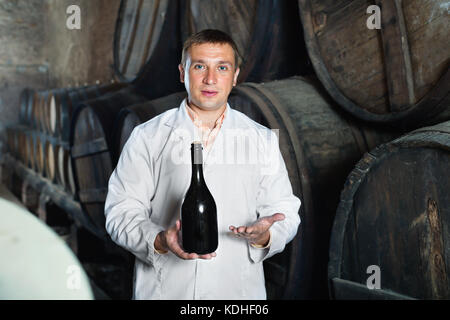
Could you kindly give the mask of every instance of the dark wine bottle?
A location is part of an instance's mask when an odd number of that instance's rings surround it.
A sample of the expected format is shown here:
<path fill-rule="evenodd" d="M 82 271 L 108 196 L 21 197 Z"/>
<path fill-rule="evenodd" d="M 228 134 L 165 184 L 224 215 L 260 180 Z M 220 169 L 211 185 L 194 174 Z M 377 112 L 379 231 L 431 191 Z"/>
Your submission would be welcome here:
<path fill-rule="evenodd" d="M 192 175 L 190 186 L 187 192 L 181 208 L 181 221 L 182 245 L 185 251 L 189 253 L 205 254 L 212 253 L 218 248 L 218 237 L 217 214 L 216 204 L 212 195 L 208 189 L 203 176 L 203 167 L 202 146 L 200 142 L 192 142 L 191 147 Z"/>

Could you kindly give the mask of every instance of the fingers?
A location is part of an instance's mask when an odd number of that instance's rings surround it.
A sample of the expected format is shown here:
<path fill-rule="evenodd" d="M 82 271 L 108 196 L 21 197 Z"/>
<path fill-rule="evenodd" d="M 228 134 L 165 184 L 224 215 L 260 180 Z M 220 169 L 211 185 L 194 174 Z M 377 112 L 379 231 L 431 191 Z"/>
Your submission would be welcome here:
<path fill-rule="evenodd" d="M 240 227 L 230 226 L 229 229 L 232 233 L 238 237 L 245 238 L 251 240 L 257 237 L 257 233 L 255 230 L 255 228 L 251 227 L 242 226 Z"/>
<path fill-rule="evenodd" d="M 285 215 L 281 213 L 275 213 L 273 215 L 261 218 L 253 224 L 249 226 L 239 226 L 241 227 L 230 226 L 229 229 L 235 235 L 239 237 L 248 239 L 249 240 L 253 240 L 257 238 L 267 231 L 275 222 L 281 221 L 285 219 Z"/>
<path fill-rule="evenodd" d="M 181 229 L 181 221 L 178 219 L 175 224 L 175 230 L 174 237 L 170 243 L 169 247 L 173 253 L 182 259 L 187 260 L 200 259 L 204 259 L 208 260 L 214 258 L 212 257 L 216 257 L 216 253 L 215 252 L 208 254 L 201 255 L 194 253 L 189 253 L 184 251 L 180 244 L 179 239 L 179 232 Z"/>
<path fill-rule="evenodd" d="M 216 257 L 216 253 L 214 252 L 212 253 L 203 255 L 199 255 L 198 258 L 201 259 L 209 260 L 213 258 L 214 257 Z"/>
<path fill-rule="evenodd" d="M 285 219 L 285 215 L 281 213 L 277 213 L 271 216 L 272 220 L 272 223 L 279 221 L 281 221 Z"/>

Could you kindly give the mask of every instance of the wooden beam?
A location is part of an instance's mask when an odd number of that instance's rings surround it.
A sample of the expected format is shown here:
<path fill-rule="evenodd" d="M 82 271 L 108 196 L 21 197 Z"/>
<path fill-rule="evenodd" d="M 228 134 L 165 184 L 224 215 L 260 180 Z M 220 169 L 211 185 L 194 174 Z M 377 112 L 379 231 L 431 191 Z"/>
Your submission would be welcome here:
<path fill-rule="evenodd" d="M 58 206 L 68 213 L 74 220 L 100 239 L 104 240 L 106 236 L 105 230 L 100 230 L 96 227 L 82 208 L 79 202 L 75 201 L 72 196 L 67 193 L 59 186 L 55 185 L 48 180 L 26 167 L 24 165 L 8 154 L 4 154 L 3 157 L 5 166 L 12 169 L 20 178 L 26 182 L 37 191 L 40 192 L 42 197 L 46 197 L 50 199 Z"/>

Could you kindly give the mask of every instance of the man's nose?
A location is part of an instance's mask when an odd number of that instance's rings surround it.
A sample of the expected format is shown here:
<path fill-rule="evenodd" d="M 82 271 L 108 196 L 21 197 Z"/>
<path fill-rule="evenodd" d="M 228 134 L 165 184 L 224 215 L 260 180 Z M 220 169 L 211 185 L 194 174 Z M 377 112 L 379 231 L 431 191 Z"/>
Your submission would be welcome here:
<path fill-rule="evenodd" d="M 205 75 L 204 79 L 204 83 L 207 84 L 211 85 L 212 84 L 216 84 L 217 80 L 216 73 L 215 75 L 215 70 L 211 69 L 208 69 Z"/>

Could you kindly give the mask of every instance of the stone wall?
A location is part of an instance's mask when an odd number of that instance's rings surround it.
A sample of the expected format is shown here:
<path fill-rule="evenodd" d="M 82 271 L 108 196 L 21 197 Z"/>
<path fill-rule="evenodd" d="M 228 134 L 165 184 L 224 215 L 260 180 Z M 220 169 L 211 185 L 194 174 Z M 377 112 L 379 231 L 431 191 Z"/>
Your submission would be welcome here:
<path fill-rule="evenodd" d="M 120 0 L 0 0 L 0 132 L 3 137 L 4 126 L 13 125 L 19 121 L 19 97 L 22 90 L 27 87 L 38 89 L 49 89 L 59 87 L 72 87 L 86 84 L 105 83 L 115 78 L 111 66 L 113 62 L 113 36 Z M 69 5 L 79 5 L 81 12 L 81 30 L 69 30 L 65 24 L 69 16 L 66 12 Z"/>

